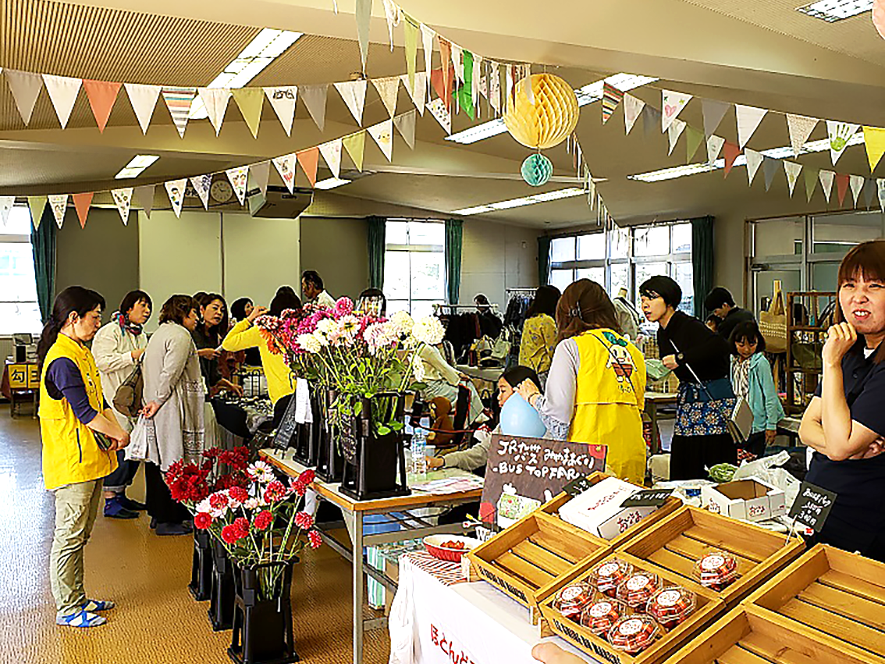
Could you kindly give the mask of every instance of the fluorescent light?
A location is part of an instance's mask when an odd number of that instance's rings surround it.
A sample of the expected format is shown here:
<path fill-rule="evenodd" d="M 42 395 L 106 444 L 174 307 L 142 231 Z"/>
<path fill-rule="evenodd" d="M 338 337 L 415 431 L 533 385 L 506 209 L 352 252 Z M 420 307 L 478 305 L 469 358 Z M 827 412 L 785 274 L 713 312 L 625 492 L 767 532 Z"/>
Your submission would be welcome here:
<path fill-rule="evenodd" d="M 585 195 L 586 191 L 580 188 L 565 188 L 567 189 L 556 190 L 526 197 L 522 197 L 453 211 L 453 214 L 458 214 L 462 216 L 468 216 L 485 213 L 496 210 L 503 210 L 530 205 L 577 196 Z"/>
<path fill-rule="evenodd" d="M 246 85 L 301 37 L 304 33 L 264 28 L 259 33 L 224 69 L 207 87 L 212 88 L 240 88 Z M 209 118 L 201 98 L 197 96 L 193 100 L 188 118 L 193 120 Z"/>
<path fill-rule="evenodd" d="M 151 165 L 159 159 L 159 156 L 153 155 L 136 155 L 120 172 L 116 174 L 115 179 L 126 179 L 135 178 Z"/>
<path fill-rule="evenodd" d="M 319 189 L 327 190 L 331 189 L 348 184 L 352 181 L 350 180 L 332 177 L 327 179 L 320 181 L 316 183 L 314 188 Z"/>
<path fill-rule="evenodd" d="M 604 83 L 607 82 L 623 92 L 625 92 L 658 80 L 657 78 L 620 73 L 599 80 L 574 90 L 580 107 L 602 99 Z M 446 140 L 461 144 L 469 144 L 507 132 L 503 119 L 498 118 L 469 128 L 446 137 Z"/>
<path fill-rule="evenodd" d="M 797 11 L 812 17 L 820 19 L 828 22 L 834 22 L 855 16 L 871 10 L 873 6 L 873 0 L 820 0 L 804 6 L 798 7 Z"/>
<path fill-rule="evenodd" d="M 696 174 L 708 172 L 724 168 L 725 160 L 721 158 L 712 163 L 707 162 L 695 163 L 650 172 L 627 176 L 628 179 L 644 182 L 658 182 Z M 784 146 L 761 151 L 764 156 L 775 159 L 788 159 L 796 156 L 791 146 Z M 799 155 L 826 151 L 830 149 L 829 139 L 820 139 L 805 144 L 799 152 Z M 856 133 L 848 141 L 848 146 L 858 145 L 864 143 L 863 133 Z M 742 154 L 735 159 L 734 166 L 741 166 L 746 165 L 746 156 Z"/>

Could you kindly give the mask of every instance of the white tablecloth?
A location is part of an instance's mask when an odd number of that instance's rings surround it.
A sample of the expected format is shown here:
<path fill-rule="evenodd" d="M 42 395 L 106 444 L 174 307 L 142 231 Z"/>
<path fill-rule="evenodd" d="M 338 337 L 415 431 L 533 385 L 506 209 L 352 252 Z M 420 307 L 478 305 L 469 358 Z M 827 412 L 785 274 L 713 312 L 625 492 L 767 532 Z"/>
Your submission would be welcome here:
<path fill-rule="evenodd" d="M 485 582 L 465 583 L 449 586 L 444 585 L 430 574 L 418 568 L 405 557 L 400 559 L 400 572 L 398 590 L 392 606 L 389 624 L 391 647 L 390 664 L 499 664 L 538 664 L 531 655 L 531 648 L 540 641 L 538 627 L 531 625 L 528 610 Z M 547 638 L 589 662 L 595 662 L 558 637 Z"/>

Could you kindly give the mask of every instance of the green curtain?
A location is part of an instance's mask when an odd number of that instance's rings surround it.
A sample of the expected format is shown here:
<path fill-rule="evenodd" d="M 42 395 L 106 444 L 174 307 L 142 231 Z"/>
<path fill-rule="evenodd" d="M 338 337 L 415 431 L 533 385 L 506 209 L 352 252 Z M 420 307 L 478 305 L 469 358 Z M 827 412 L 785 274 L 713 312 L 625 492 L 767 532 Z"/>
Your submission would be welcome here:
<path fill-rule="evenodd" d="M 367 241 L 368 245 L 369 271 L 369 287 L 382 289 L 384 281 L 385 256 L 386 248 L 386 218 L 377 216 L 368 216 L 366 220 L 368 227 Z"/>
<path fill-rule="evenodd" d="M 39 225 L 39 229 L 35 230 L 32 222 L 31 229 L 31 241 L 35 270 L 37 297 L 42 319 L 45 323 L 51 315 L 55 288 L 56 242 L 57 229 L 53 213 L 50 206 L 46 204 Z"/>
<path fill-rule="evenodd" d="M 693 267 L 694 315 L 703 321 L 706 315 L 704 305 L 704 299 L 713 287 L 714 269 L 714 246 L 713 237 L 714 219 L 711 215 L 691 220 L 692 230 L 692 245 L 691 250 Z"/>
<path fill-rule="evenodd" d="M 447 295 L 449 304 L 457 304 L 459 301 L 461 274 L 462 242 L 463 234 L 463 221 L 456 219 L 445 220 L 445 249 L 446 283 Z"/>
<path fill-rule="evenodd" d="M 538 236 L 538 281 L 539 285 L 545 285 L 549 284 L 550 268 L 550 250 L 551 238 L 548 236 Z"/>

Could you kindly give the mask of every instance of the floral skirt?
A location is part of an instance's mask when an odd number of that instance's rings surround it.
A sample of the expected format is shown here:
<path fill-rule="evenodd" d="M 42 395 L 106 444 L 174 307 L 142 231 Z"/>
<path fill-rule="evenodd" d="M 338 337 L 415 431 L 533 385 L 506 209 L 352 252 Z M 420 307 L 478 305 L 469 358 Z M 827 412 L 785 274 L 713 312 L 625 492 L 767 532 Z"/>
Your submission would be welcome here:
<path fill-rule="evenodd" d="M 684 436 L 698 436 L 728 434 L 728 420 L 734 408 L 736 401 L 730 381 L 725 378 L 706 382 L 703 386 L 687 383 L 680 384 L 677 395 L 677 410 L 674 434 Z"/>

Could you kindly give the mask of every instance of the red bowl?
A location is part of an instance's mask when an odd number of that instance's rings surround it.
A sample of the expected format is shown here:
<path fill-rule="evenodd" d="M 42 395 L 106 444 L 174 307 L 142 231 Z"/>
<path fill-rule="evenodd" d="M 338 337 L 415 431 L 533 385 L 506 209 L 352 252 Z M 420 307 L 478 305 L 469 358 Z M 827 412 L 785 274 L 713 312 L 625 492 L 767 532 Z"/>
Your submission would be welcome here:
<path fill-rule="evenodd" d="M 461 536 L 453 535 L 432 535 L 424 538 L 423 542 L 426 549 L 432 556 L 445 561 L 454 562 L 460 562 L 463 555 L 480 543 L 478 540 Z M 464 549 L 457 549 L 443 546 L 444 543 L 453 541 L 464 542 Z"/>

